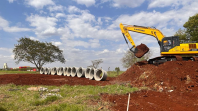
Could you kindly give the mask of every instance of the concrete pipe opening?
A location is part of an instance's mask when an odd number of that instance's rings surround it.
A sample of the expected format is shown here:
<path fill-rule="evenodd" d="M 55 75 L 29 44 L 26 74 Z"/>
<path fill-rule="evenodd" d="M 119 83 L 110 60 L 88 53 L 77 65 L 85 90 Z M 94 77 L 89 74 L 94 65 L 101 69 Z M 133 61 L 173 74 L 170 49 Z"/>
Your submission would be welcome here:
<path fill-rule="evenodd" d="M 101 69 L 97 69 L 96 73 L 95 73 L 94 77 L 96 81 L 105 81 L 107 77 L 107 72 Z"/>
<path fill-rule="evenodd" d="M 77 70 L 77 77 L 84 77 L 85 75 L 85 69 L 81 67 Z"/>
<path fill-rule="evenodd" d="M 44 74 L 45 70 L 43 67 L 40 69 L 40 74 Z"/>
<path fill-rule="evenodd" d="M 52 75 L 57 75 L 57 69 L 59 68 L 54 67 L 53 69 L 52 67 L 51 74 Z"/>
<path fill-rule="evenodd" d="M 49 68 L 45 68 L 45 75 L 49 74 Z"/>
<path fill-rule="evenodd" d="M 89 75 L 91 68 L 86 68 L 85 73 L 85 78 L 89 78 Z"/>
<path fill-rule="evenodd" d="M 57 75 L 62 76 L 63 74 L 63 67 L 59 67 L 57 73 Z"/>
<path fill-rule="evenodd" d="M 65 67 L 63 73 L 64 76 L 68 75 L 67 74 L 68 67 Z"/>
<path fill-rule="evenodd" d="M 71 76 L 71 72 L 72 68 L 70 67 L 68 67 L 67 74 L 67 76 Z"/>
<path fill-rule="evenodd" d="M 51 68 L 48 68 L 48 75 L 51 75 Z"/>
<path fill-rule="evenodd" d="M 78 74 L 77 73 L 78 68 L 76 67 L 72 67 L 71 74 L 72 77 L 74 77 Z"/>
<path fill-rule="evenodd" d="M 94 80 L 94 76 L 96 72 L 96 69 L 95 68 L 91 68 L 89 75 L 89 79 L 92 80 Z"/>

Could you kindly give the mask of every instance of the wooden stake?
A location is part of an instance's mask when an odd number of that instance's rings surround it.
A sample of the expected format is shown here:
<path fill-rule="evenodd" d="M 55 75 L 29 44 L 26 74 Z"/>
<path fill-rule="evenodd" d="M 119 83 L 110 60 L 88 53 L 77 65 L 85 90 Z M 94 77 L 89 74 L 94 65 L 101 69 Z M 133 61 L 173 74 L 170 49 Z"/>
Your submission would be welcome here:
<path fill-rule="evenodd" d="M 130 96 L 130 92 L 128 98 L 127 110 L 128 111 L 129 107 Z"/>

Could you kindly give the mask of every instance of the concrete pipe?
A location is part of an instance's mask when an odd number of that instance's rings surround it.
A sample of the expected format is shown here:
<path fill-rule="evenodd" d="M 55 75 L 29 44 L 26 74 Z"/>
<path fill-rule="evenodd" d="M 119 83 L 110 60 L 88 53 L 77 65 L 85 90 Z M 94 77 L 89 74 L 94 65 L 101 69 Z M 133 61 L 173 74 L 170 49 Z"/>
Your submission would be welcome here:
<path fill-rule="evenodd" d="M 63 75 L 66 76 L 67 74 L 68 67 L 65 67 L 63 71 Z"/>
<path fill-rule="evenodd" d="M 55 67 L 51 69 L 51 75 L 57 75 L 57 70 L 59 69 Z"/>
<path fill-rule="evenodd" d="M 45 68 L 45 73 L 46 75 L 50 74 L 50 68 Z"/>
<path fill-rule="evenodd" d="M 63 76 L 63 71 L 64 73 L 63 67 L 59 67 L 57 73 L 57 75 L 61 76 L 62 74 Z"/>
<path fill-rule="evenodd" d="M 48 75 L 51 75 L 51 68 L 49 66 L 48 71 Z"/>
<path fill-rule="evenodd" d="M 91 68 L 89 75 L 89 79 L 92 80 L 94 80 L 94 76 L 96 72 L 96 69 L 95 68 Z"/>
<path fill-rule="evenodd" d="M 40 69 L 40 74 L 44 74 L 45 70 L 43 67 Z"/>
<path fill-rule="evenodd" d="M 68 67 L 67 72 L 67 76 L 71 76 L 71 72 L 72 68 L 70 67 Z"/>
<path fill-rule="evenodd" d="M 107 77 L 107 72 L 102 69 L 97 69 L 96 73 L 95 73 L 94 77 L 96 81 L 105 81 Z"/>
<path fill-rule="evenodd" d="M 76 67 L 72 67 L 71 74 L 72 77 L 74 77 L 78 74 L 77 73 L 78 68 Z"/>
<path fill-rule="evenodd" d="M 77 77 L 84 77 L 85 75 L 85 69 L 81 67 L 79 67 L 79 69 L 77 71 Z"/>
<path fill-rule="evenodd" d="M 85 73 L 85 78 L 89 78 L 89 75 L 91 68 L 87 67 L 89 68 L 86 68 Z"/>

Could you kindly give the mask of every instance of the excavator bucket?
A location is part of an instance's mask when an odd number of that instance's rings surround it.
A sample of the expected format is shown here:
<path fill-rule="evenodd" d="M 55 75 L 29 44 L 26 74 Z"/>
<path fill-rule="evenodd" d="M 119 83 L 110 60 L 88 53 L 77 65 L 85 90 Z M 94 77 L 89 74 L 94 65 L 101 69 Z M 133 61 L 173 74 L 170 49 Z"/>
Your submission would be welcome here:
<path fill-rule="evenodd" d="M 146 54 L 149 50 L 149 49 L 146 45 L 141 43 L 141 44 L 136 47 L 134 53 L 137 58 L 140 58 Z"/>

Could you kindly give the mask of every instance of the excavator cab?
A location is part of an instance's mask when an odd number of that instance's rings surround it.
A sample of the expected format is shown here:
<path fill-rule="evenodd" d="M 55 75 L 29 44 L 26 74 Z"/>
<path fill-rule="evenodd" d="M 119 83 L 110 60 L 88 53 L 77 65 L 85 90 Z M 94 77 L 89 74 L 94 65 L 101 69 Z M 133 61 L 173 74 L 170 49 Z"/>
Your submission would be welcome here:
<path fill-rule="evenodd" d="M 180 44 L 179 37 L 177 36 L 173 36 L 171 37 L 165 37 L 163 38 L 160 46 L 161 46 L 161 52 L 167 52 L 171 49 L 176 46 L 179 46 Z"/>

